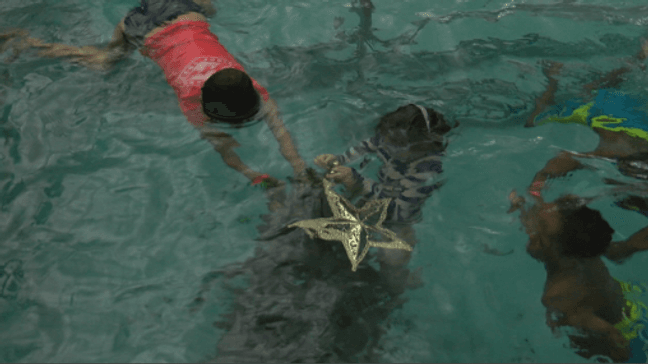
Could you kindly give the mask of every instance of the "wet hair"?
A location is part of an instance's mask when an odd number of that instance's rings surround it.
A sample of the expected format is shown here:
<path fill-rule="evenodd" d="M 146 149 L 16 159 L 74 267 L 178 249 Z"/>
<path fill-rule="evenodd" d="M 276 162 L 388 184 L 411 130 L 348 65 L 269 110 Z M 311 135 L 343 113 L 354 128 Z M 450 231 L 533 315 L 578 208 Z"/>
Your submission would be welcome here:
<path fill-rule="evenodd" d="M 600 212 L 588 207 L 579 199 L 572 196 L 565 196 L 555 200 L 562 216 L 562 230 L 557 234 L 556 239 L 561 248 L 562 254 L 569 257 L 584 258 L 596 257 L 605 253 L 611 243 L 614 231 L 608 223 L 603 218 Z"/>
<path fill-rule="evenodd" d="M 193 0 L 193 2 L 197 4 L 201 7 L 203 11 L 202 10 L 203 15 L 208 16 L 206 17 L 211 17 L 217 14 L 217 10 L 214 5 L 213 6 L 212 0 Z"/>
<path fill-rule="evenodd" d="M 243 71 L 235 68 L 226 68 L 215 73 L 206 80 L 201 89 L 203 112 L 214 121 L 234 125 L 239 125 L 256 115 L 261 106 L 260 96 L 254 87 L 252 79 Z"/>
<path fill-rule="evenodd" d="M 376 132 L 381 135 L 389 138 L 389 142 L 394 145 L 399 147 L 410 146 L 412 151 L 443 151 L 448 145 L 440 137 L 450 131 L 453 127 L 449 126 L 443 116 L 431 108 L 425 108 L 428 114 L 430 123 L 429 130 L 422 112 L 416 105 L 412 104 L 400 107 L 394 111 L 382 116 L 376 128 Z"/>

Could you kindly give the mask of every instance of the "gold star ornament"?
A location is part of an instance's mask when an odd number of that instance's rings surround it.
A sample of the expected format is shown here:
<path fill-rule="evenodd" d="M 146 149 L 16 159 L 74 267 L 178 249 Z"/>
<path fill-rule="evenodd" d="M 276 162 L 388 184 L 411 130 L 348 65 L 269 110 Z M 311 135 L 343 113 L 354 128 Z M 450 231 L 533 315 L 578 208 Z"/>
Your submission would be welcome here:
<path fill-rule="evenodd" d="M 333 241 L 342 241 L 352 266 L 352 271 L 356 271 L 359 264 L 367 254 L 370 247 L 374 247 L 412 251 L 410 245 L 398 238 L 394 232 L 383 227 L 382 224 L 386 217 L 390 199 L 370 200 L 360 210 L 344 198 L 333 191 L 331 182 L 324 178 L 323 183 L 326 196 L 334 217 L 299 221 L 288 226 L 289 228 L 296 227 L 303 228 L 310 237 Z M 383 237 L 385 241 L 373 241 L 369 238 L 372 233 L 377 233 Z M 379 213 L 378 221 L 373 225 L 369 225 L 366 220 Z"/>

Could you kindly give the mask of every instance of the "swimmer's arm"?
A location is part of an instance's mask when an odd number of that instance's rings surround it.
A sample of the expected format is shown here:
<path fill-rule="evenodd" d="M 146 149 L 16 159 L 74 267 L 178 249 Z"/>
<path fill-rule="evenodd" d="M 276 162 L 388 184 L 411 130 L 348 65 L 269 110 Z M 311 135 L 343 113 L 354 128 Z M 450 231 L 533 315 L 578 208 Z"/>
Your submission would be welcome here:
<path fill-rule="evenodd" d="M 339 165 L 332 168 L 325 176 L 329 180 L 334 182 L 343 184 L 351 199 L 359 196 L 363 196 L 367 199 L 380 194 L 381 190 L 382 190 L 381 185 L 370 179 L 362 176 L 353 168 Z"/>
<path fill-rule="evenodd" d="M 374 196 L 379 196 L 382 190 L 382 185 L 369 178 L 366 178 L 360 175 L 355 169 L 351 168 L 353 175 L 350 181 L 344 183 L 346 189 L 354 198 L 358 196 L 362 196 L 367 199 L 369 199 Z"/>
<path fill-rule="evenodd" d="M 544 111 L 547 106 L 555 105 L 555 100 L 554 98 L 558 88 L 558 82 L 554 77 L 549 78 L 549 82 L 546 89 L 542 95 L 535 100 L 535 106 L 534 110 L 527 120 L 525 127 L 531 127 L 535 126 L 535 118 L 539 115 Z"/>
<path fill-rule="evenodd" d="M 576 312 L 567 316 L 566 319 L 568 325 L 577 328 L 582 329 L 594 333 L 601 334 L 603 341 L 607 344 L 606 347 L 609 348 L 610 355 L 614 362 L 625 362 L 628 358 L 628 341 L 621 333 L 621 332 L 608 322 L 597 316 L 593 312 L 593 308 L 578 308 Z"/>
<path fill-rule="evenodd" d="M 535 100 L 535 108 L 534 110 L 527 120 L 525 127 L 531 127 L 535 126 L 535 118 L 544 111 L 545 107 L 555 104 L 554 96 L 558 88 L 558 80 L 553 77 L 559 74 L 563 64 L 558 62 L 547 62 L 543 69 L 543 73 L 547 78 L 549 82 L 546 89 L 540 97 Z"/>
<path fill-rule="evenodd" d="M 374 136 L 361 142 L 361 143 L 355 146 L 350 148 L 342 154 L 337 156 L 338 159 L 341 164 L 348 164 L 358 159 L 362 156 L 369 153 L 376 153 L 379 147 L 380 140 L 378 136 Z"/>
<path fill-rule="evenodd" d="M 102 49 L 92 46 L 79 47 L 56 43 L 45 43 L 41 41 L 33 44 L 33 46 L 42 49 L 39 53 L 40 56 L 54 58 L 70 58 L 72 61 L 94 69 L 106 69 L 112 66 L 113 64 L 127 56 L 134 48 L 126 40 L 124 34 L 124 19 L 115 28 L 111 41 L 106 47 Z"/>
<path fill-rule="evenodd" d="M 604 255 L 609 259 L 616 262 L 620 262 L 628 258 L 638 252 L 648 250 L 648 227 L 646 227 L 632 235 L 630 238 L 625 241 L 619 242 L 613 242 Z"/>
<path fill-rule="evenodd" d="M 241 145 L 232 137 L 226 133 L 213 130 L 208 131 L 201 131 L 201 138 L 210 142 L 214 148 L 221 156 L 226 165 L 242 174 L 249 179 L 252 180 L 262 175 L 261 173 L 254 171 L 244 164 L 238 155 L 232 149 Z"/>
<path fill-rule="evenodd" d="M 570 172 L 575 170 L 584 168 L 585 167 L 568 152 L 561 152 L 560 154 L 547 162 L 543 169 L 537 172 L 529 188 L 529 193 L 533 195 L 537 198 L 541 198 L 540 192 L 544 187 L 548 179 L 560 177 L 564 176 Z"/>
<path fill-rule="evenodd" d="M 625 80 L 621 78 L 621 76 L 633 70 L 631 67 L 619 67 L 609 72 L 599 79 L 585 85 L 584 90 L 590 93 L 595 90 L 603 88 L 613 88 L 618 86 L 618 84 Z M 630 63 L 634 63 L 637 61 L 641 62 L 645 60 L 647 55 L 648 49 L 648 43 L 644 42 L 642 45 L 641 49 L 636 55 L 626 60 Z M 645 66 L 641 65 L 639 66 L 642 68 Z"/>
<path fill-rule="evenodd" d="M 545 294 L 542 299 L 543 304 L 549 312 L 563 313 L 554 320 L 555 327 L 564 325 L 583 330 L 587 333 L 593 333 L 601 335 L 601 339 L 607 343 L 607 347 L 615 360 L 623 359 L 623 355 L 628 343 L 624 336 L 609 322 L 604 320 L 595 314 L 595 308 L 584 300 L 585 294 L 579 290 L 586 289 L 580 286 L 579 277 L 572 277 L 563 280 L 553 285 Z"/>
<path fill-rule="evenodd" d="M 594 91 L 603 88 L 613 88 L 618 86 L 623 80 L 621 77 L 624 74 L 631 71 L 631 68 L 627 67 L 620 67 L 609 72 L 602 77 L 583 86 L 583 88 L 586 92 L 591 94 Z"/>
<path fill-rule="evenodd" d="M 223 150 L 217 150 L 221 156 L 225 164 L 229 167 L 239 172 L 252 181 L 263 175 L 258 172 L 254 171 L 244 164 L 239 157 L 233 150 L 229 149 L 225 149 Z"/>
<path fill-rule="evenodd" d="M 587 84 L 583 87 L 586 92 L 590 93 L 595 90 L 603 88 L 613 88 L 617 87 L 619 83 L 623 82 L 625 80 L 621 76 L 633 70 L 631 67 L 626 66 L 617 68 L 609 72 L 599 79 Z M 627 63 L 634 64 L 638 61 L 643 62 L 648 55 L 648 41 L 644 41 L 639 52 L 627 60 Z M 642 64 L 638 66 L 643 69 L 646 67 Z"/>
<path fill-rule="evenodd" d="M 306 164 L 299 154 L 290 135 L 279 115 L 278 107 L 276 103 L 273 99 L 269 99 L 264 105 L 267 109 L 266 111 L 265 120 L 269 128 L 278 142 L 280 147 L 280 152 L 293 168 L 296 177 L 306 172 Z"/>

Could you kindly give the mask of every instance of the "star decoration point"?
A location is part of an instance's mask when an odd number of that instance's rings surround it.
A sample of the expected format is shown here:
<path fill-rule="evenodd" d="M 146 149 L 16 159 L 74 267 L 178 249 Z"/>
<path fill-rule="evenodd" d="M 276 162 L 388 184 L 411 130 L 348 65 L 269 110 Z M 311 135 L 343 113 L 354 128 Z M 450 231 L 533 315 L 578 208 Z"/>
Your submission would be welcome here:
<path fill-rule="evenodd" d="M 356 271 L 358 266 L 367 254 L 370 247 L 374 247 L 391 249 L 412 250 L 411 246 L 404 241 L 398 238 L 394 232 L 383 227 L 382 224 L 386 217 L 390 199 L 370 200 L 361 208 L 357 208 L 343 197 L 334 192 L 332 188 L 333 184 L 325 179 L 323 183 L 326 196 L 334 217 L 299 221 L 288 226 L 303 228 L 311 238 L 318 238 L 331 241 L 342 241 L 348 257 L 352 265 L 352 271 Z M 369 232 L 377 232 L 387 240 L 381 242 L 369 240 Z M 366 220 L 380 212 L 378 220 L 374 225 L 368 224 Z M 361 251 L 363 231 L 366 236 L 366 241 Z"/>

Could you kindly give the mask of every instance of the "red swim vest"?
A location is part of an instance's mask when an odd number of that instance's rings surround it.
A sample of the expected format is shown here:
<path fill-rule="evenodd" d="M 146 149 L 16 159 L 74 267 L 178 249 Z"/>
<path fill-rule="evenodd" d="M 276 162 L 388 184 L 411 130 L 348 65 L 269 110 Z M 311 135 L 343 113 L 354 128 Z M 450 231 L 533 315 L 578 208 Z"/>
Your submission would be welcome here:
<path fill-rule="evenodd" d="M 165 28 L 147 39 L 144 44 L 144 54 L 154 60 L 162 69 L 168 82 L 174 89 L 178 97 L 180 106 L 187 119 L 193 126 L 200 127 L 209 118 L 202 112 L 201 95 L 201 89 L 205 81 L 216 72 L 228 68 L 233 68 L 245 71 L 244 69 L 219 41 L 216 35 L 210 32 L 208 23 L 203 21 L 180 21 Z M 269 93 L 252 78 L 253 85 L 265 101 L 269 101 Z"/>

